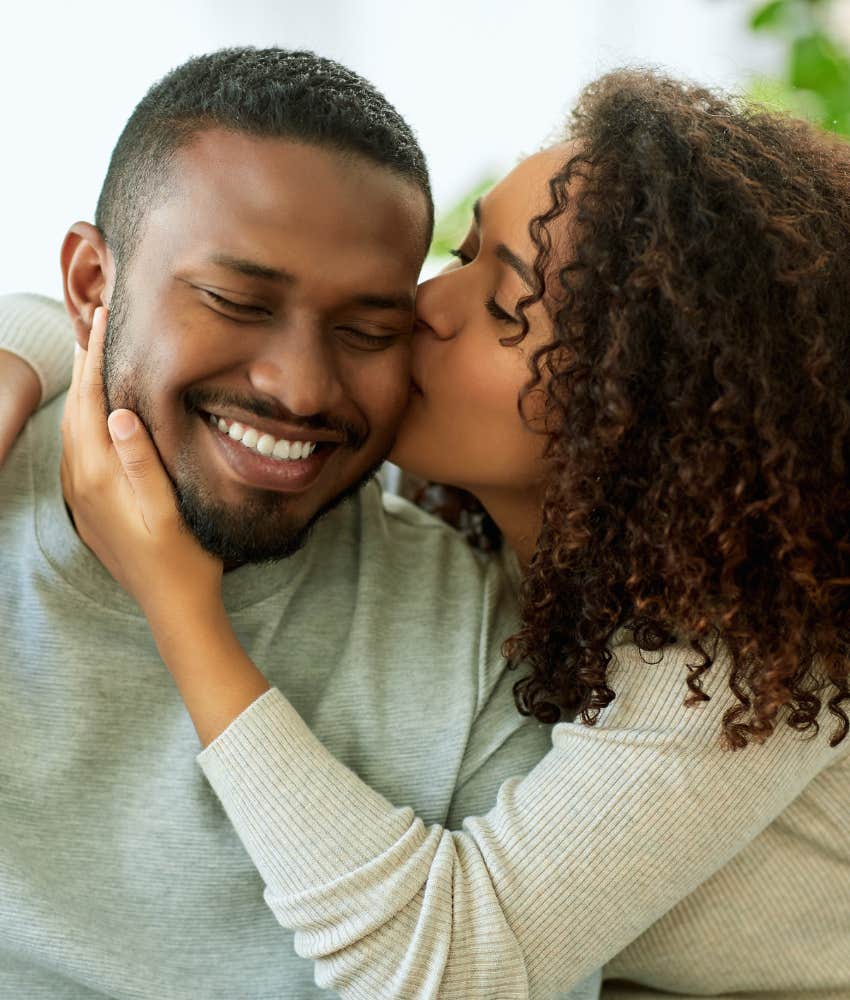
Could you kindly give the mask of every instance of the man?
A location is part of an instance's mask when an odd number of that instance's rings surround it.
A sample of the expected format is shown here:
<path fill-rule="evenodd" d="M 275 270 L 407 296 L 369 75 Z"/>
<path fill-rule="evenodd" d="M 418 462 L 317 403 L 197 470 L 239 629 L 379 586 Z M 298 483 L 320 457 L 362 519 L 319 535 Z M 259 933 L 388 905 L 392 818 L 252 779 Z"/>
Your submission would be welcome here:
<path fill-rule="evenodd" d="M 184 519 L 206 549 L 225 560 L 224 601 L 246 650 L 334 753 L 388 798 L 408 804 L 428 821 L 452 823 L 491 804 L 503 778 L 527 770 L 546 750 L 547 733 L 517 715 L 498 649 L 515 625 L 512 600 L 494 569 L 479 562 L 451 532 L 399 501 L 383 501 L 375 483 L 362 488 L 388 451 L 406 400 L 413 294 L 432 228 L 432 207 L 424 159 L 406 124 L 371 86 L 346 69 L 313 54 L 232 49 L 189 61 L 156 84 L 132 115 L 114 151 L 93 225 L 74 224 L 61 249 L 66 310 L 84 347 L 97 305 L 111 306 L 104 367 L 109 407 L 130 407 L 144 419 L 170 475 Z M 196 735 L 138 610 L 76 536 L 60 482 L 62 398 L 38 412 L 0 470 L 0 535 L 5 567 L 0 595 L 0 997 L 79 998 L 122 996 L 200 1000 L 319 996 L 311 971 L 263 903 L 261 880 L 195 762 Z M 65 321 L 48 301 L 17 297 L 0 302 L 0 348 L 13 346 L 21 323 L 58 343 Z"/>

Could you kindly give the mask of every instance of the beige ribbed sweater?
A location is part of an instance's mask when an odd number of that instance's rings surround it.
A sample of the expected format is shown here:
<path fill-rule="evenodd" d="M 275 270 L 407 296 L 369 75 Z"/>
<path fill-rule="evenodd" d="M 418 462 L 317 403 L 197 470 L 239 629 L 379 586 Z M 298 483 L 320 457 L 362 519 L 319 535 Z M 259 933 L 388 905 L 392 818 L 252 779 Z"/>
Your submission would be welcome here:
<path fill-rule="evenodd" d="M 684 709 L 686 665 L 693 654 L 682 648 L 668 650 L 658 663 L 624 642 L 616 647 L 610 683 L 618 695 L 593 728 L 567 722 L 554 728 L 552 750 L 527 778 L 506 782 L 491 813 L 467 819 L 461 832 L 426 825 L 409 810 L 386 801 L 327 753 L 275 687 L 253 704 L 197 758 L 266 884 L 266 901 L 281 924 L 296 930 L 296 948 L 316 962 L 318 981 L 350 998 L 544 998 L 568 987 L 605 962 L 605 1000 L 724 997 L 728 1000 L 850 1000 L 850 738 L 829 749 L 834 721 L 823 711 L 819 736 L 803 737 L 783 724 L 766 744 L 734 753 L 720 749 L 721 715 L 732 702 L 722 658 L 704 680 L 710 703 Z"/>
<path fill-rule="evenodd" d="M 555 727 L 552 750 L 527 778 L 504 784 L 496 807 L 484 817 L 466 819 L 462 833 L 426 826 L 408 810 L 393 807 L 328 755 L 275 689 L 265 694 L 197 757 L 267 884 L 266 899 L 282 925 L 295 928 L 298 951 L 316 959 L 320 981 L 351 997 L 407 996 L 391 987 L 398 970 L 414 967 L 428 987 L 416 996 L 448 998 L 543 998 L 569 986 L 606 961 L 603 995 L 607 999 L 723 996 L 732 1000 L 848 1000 L 850 996 L 850 737 L 833 750 L 826 739 L 833 725 L 824 712 L 820 736 L 807 740 L 783 725 L 766 744 L 732 753 L 719 748 L 721 714 L 732 702 L 720 660 L 704 683 L 713 700 L 695 709 L 684 708 L 687 649 L 669 650 L 660 663 L 646 663 L 633 645 L 618 645 L 611 683 L 618 695 L 594 728 L 568 723 Z"/>

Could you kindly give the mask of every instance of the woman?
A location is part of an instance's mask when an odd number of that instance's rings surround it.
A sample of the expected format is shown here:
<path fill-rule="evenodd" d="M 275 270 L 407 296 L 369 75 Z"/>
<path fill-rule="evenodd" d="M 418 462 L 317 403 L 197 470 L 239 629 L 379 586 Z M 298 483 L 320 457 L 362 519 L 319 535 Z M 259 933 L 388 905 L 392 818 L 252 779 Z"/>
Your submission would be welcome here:
<path fill-rule="evenodd" d="M 454 267 L 421 286 L 414 349 L 414 392 L 394 457 L 414 473 L 469 490 L 481 502 L 524 568 L 524 623 L 507 652 L 529 668 L 516 687 L 519 708 L 549 722 L 577 710 L 577 721 L 555 726 L 552 751 L 526 779 L 506 783 L 492 812 L 451 833 L 396 809 L 331 758 L 274 688 L 256 696 L 263 679 L 234 638 L 215 594 L 221 569 L 180 532 L 167 480 L 138 421 L 125 410 L 110 414 L 111 449 L 96 397 L 103 316 L 87 356 L 78 360 L 68 433 L 83 437 L 89 470 L 72 470 L 81 534 L 140 603 L 205 745 L 199 760 L 266 881 L 268 902 L 282 924 L 296 929 L 299 951 L 316 959 L 319 982 L 349 997 L 386 996 L 398 967 L 423 968 L 421 997 L 545 997 L 607 962 L 603 997 L 846 998 L 850 993 L 850 907 L 848 675 L 850 352 L 850 150 L 805 124 L 741 109 L 711 93 L 647 73 L 623 72 L 603 78 L 586 90 L 573 116 L 567 142 L 526 160 L 482 200 Z M 209 678 L 247 694 L 245 711 L 220 711 Z M 498 983 L 475 968 L 480 948 L 502 950 Z M 265 746 L 264 767 L 257 773 L 239 754 L 247 742 Z M 327 903 L 343 890 L 352 904 L 344 919 Z"/>

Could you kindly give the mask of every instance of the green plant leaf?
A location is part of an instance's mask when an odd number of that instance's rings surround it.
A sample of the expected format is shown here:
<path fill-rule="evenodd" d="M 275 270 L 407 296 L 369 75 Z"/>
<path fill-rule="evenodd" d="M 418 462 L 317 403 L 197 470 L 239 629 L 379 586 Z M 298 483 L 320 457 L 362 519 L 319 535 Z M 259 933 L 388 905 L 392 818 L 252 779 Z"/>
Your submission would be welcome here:
<path fill-rule="evenodd" d="M 788 0 L 770 0 L 753 13 L 750 20 L 750 25 L 753 30 L 764 30 L 778 27 L 783 21 L 787 12 Z"/>
<path fill-rule="evenodd" d="M 750 102 L 771 111 L 786 114 L 816 123 L 822 123 L 828 112 L 820 95 L 812 91 L 793 88 L 785 81 L 771 77 L 761 76 L 752 79 L 747 89 L 747 97 Z"/>
<path fill-rule="evenodd" d="M 784 39 L 787 54 L 786 71 L 781 79 L 758 77 L 750 81 L 748 95 L 751 100 L 774 110 L 806 118 L 837 134 L 850 135 L 850 51 L 847 43 L 833 29 L 830 14 L 843 0 L 772 0 L 759 3 L 749 18 L 751 29 L 771 31 Z"/>
<path fill-rule="evenodd" d="M 450 250 L 458 246 L 465 236 L 470 224 L 475 201 L 495 184 L 496 178 L 489 175 L 484 177 L 449 209 L 440 215 L 436 222 L 432 244 L 428 256 L 439 257 L 448 257 Z"/>
<path fill-rule="evenodd" d="M 825 92 L 844 88 L 850 81 L 850 62 L 837 47 L 828 36 L 820 32 L 794 39 L 791 50 L 790 81 L 792 86 L 821 92 Z"/>

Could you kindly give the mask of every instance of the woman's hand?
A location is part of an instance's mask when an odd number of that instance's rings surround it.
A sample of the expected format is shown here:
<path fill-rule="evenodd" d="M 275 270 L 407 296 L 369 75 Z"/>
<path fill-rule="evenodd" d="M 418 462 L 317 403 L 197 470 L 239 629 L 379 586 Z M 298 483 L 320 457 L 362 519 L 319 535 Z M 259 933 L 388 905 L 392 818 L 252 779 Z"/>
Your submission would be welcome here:
<path fill-rule="evenodd" d="M 205 552 L 184 524 L 177 509 L 173 488 L 153 443 L 138 417 L 129 410 L 114 410 L 107 420 L 101 368 L 108 310 L 101 306 L 95 313 L 87 352 L 78 348 L 62 425 L 63 449 L 61 473 L 64 493 L 72 512 L 78 534 L 120 584 L 139 604 L 153 625 L 177 612 L 184 616 L 188 610 L 219 612 L 222 562 Z"/>
<path fill-rule="evenodd" d="M 173 489 L 155 447 L 138 417 L 129 410 L 114 410 L 107 419 L 102 378 L 102 362 L 107 310 L 100 307 L 95 313 L 87 351 L 78 350 L 63 422 L 62 483 L 79 534 L 121 585 L 138 601 L 149 621 L 158 649 L 182 696 L 203 746 L 208 745 L 270 685 L 239 644 L 221 603 L 222 562 L 205 552 L 183 523 L 176 506 Z"/>
<path fill-rule="evenodd" d="M 0 350 L 0 465 L 2 465 L 28 419 L 38 408 L 41 398 L 41 384 L 35 371 L 27 362 L 8 351 Z"/>

